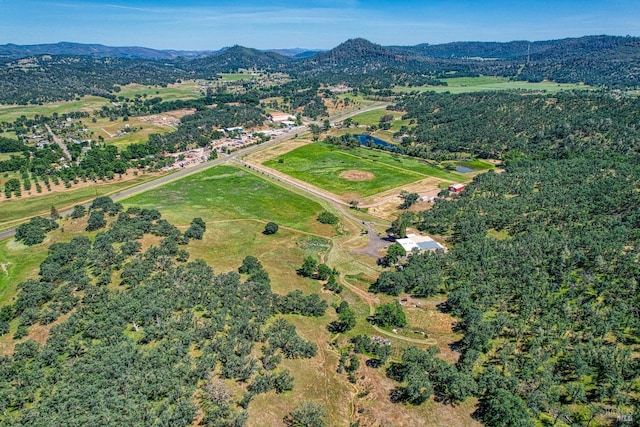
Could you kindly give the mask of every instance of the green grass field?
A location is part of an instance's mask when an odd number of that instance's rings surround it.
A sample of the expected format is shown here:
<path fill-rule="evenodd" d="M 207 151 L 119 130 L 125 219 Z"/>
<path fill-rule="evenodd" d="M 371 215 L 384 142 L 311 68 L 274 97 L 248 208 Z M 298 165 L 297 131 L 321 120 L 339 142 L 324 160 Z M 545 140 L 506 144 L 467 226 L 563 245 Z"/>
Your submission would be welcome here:
<path fill-rule="evenodd" d="M 33 118 L 36 114 L 41 115 L 50 116 L 54 113 L 62 114 L 70 112 L 81 111 L 89 112 L 98 109 L 107 104 L 107 99 L 95 96 L 85 96 L 79 100 L 69 101 L 64 101 L 53 103 L 49 103 L 41 105 L 6 105 L 0 107 L 0 122 L 11 122 L 23 115 L 28 118 Z"/>
<path fill-rule="evenodd" d="M 300 147 L 276 159 L 268 160 L 264 165 L 339 195 L 358 193 L 362 198 L 421 180 L 430 176 L 455 181 L 459 181 L 465 179 L 460 174 L 448 172 L 415 159 L 378 151 L 361 148 L 348 151 L 344 151 L 319 142 Z M 366 181 L 353 181 L 341 178 L 339 174 L 350 170 L 364 171 L 373 174 L 374 178 Z M 278 162 L 281 157 L 283 163 Z"/>
<path fill-rule="evenodd" d="M 35 278 L 38 273 L 38 266 L 47 256 L 47 250 L 38 250 L 18 243 L 12 238 L 0 240 L 0 307 L 10 301 L 17 294 L 17 285 L 22 282 L 30 278 Z"/>
<path fill-rule="evenodd" d="M 292 193 L 239 168 L 228 166 L 218 166 L 149 191 L 126 200 L 124 204 L 158 209 L 166 212 L 168 221 L 178 224 L 188 224 L 193 217 L 202 217 L 205 221 L 248 220 L 272 221 L 278 224 L 313 233 L 316 222 L 313 218 L 323 209 L 319 204 L 296 194 Z"/>
<path fill-rule="evenodd" d="M 257 77 L 256 76 L 251 74 L 237 73 L 219 73 L 222 79 L 222 81 L 234 81 L 249 80 L 253 80 Z"/>
<path fill-rule="evenodd" d="M 131 144 L 138 143 L 142 143 L 146 142 L 151 134 L 163 134 L 176 130 L 172 127 L 168 126 L 159 126 L 148 121 L 144 121 L 137 117 L 130 117 L 127 122 L 120 121 L 111 121 L 107 118 L 98 118 L 95 123 L 89 121 L 86 124 L 87 128 L 93 133 L 93 138 L 97 138 L 97 136 L 102 136 L 107 144 L 115 145 L 119 148 L 123 148 Z M 121 136 L 116 136 L 112 137 L 108 134 L 114 135 L 120 130 L 124 128 L 127 123 L 132 128 L 142 128 L 141 130 L 127 133 Z"/>
<path fill-rule="evenodd" d="M 470 160 L 466 161 L 461 161 L 453 162 L 457 165 L 469 168 L 475 171 L 484 171 L 494 169 L 496 165 L 479 160 Z"/>
<path fill-rule="evenodd" d="M 399 131 L 402 126 L 409 126 L 410 120 L 402 120 L 401 118 L 403 114 L 402 112 L 394 112 L 383 109 L 362 113 L 352 117 L 353 122 L 355 122 L 361 125 L 371 126 L 374 125 L 378 126 L 380 121 L 381 117 L 387 114 L 393 114 L 394 119 L 391 123 L 391 134 L 397 131 Z"/>
<path fill-rule="evenodd" d="M 463 77 L 443 79 L 447 84 L 446 86 L 397 87 L 393 90 L 400 93 L 404 92 L 421 91 L 449 92 L 454 94 L 481 91 L 510 90 L 528 90 L 549 92 L 552 93 L 564 90 L 587 90 L 592 88 L 583 84 L 561 84 L 553 82 L 545 82 L 533 83 L 521 81 L 511 81 L 507 78 L 503 77 L 481 76 L 479 77 Z"/>
<path fill-rule="evenodd" d="M 151 86 L 136 84 L 132 84 L 121 87 L 121 89 L 118 93 L 114 94 L 119 97 L 122 96 L 126 98 L 133 98 L 137 95 L 144 96 L 145 93 L 149 99 L 158 96 L 165 101 L 193 99 L 202 96 L 200 89 L 200 85 L 194 81 L 186 81 L 176 84 L 170 84 L 166 87 L 158 86 Z"/>
<path fill-rule="evenodd" d="M 21 152 L 16 152 L 12 153 L 0 153 L 0 161 L 9 160 L 11 156 L 14 156 L 23 157 Z"/>
<path fill-rule="evenodd" d="M 358 150 L 358 155 L 365 159 L 416 172 L 423 175 L 435 177 L 440 179 L 459 182 L 460 180 L 464 180 L 465 176 L 456 172 L 448 171 L 418 158 L 393 154 L 382 151 L 362 148 Z"/>

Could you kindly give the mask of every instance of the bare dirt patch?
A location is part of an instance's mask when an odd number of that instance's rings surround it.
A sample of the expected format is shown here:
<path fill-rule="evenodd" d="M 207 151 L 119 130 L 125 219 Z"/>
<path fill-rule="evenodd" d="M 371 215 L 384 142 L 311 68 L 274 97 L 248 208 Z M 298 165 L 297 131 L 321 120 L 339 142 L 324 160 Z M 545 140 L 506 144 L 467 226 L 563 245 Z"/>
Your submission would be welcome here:
<path fill-rule="evenodd" d="M 339 174 L 339 177 L 345 179 L 349 181 L 369 181 L 374 179 L 375 175 L 370 172 L 358 170 L 347 170 Z"/>
<path fill-rule="evenodd" d="M 403 202 L 399 196 L 402 189 L 410 193 L 417 193 L 422 197 L 429 198 L 439 192 L 438 185 L 443 181 L 433 177 L 429 177 L 418 182 L 390 190 L 367 198 L 361 201 L 360 207 L 367 208 L 370 215 L 392 221 L 403 211 L 397 208 Z M 424 210 L 429 208 L 431 204 L 420 200 L 415 206 L 414 210 Z"/>
<path fill-rule="evenodd" d="M 193 114 L 197 110 L 193 109 L 183 109 L 179 110 L 175 110 L 166 112 L 161 114 L 142 116 L 139 119 L 142 121 L 148 122 L 160 127 L 177 127 L 182 117 Z"/>

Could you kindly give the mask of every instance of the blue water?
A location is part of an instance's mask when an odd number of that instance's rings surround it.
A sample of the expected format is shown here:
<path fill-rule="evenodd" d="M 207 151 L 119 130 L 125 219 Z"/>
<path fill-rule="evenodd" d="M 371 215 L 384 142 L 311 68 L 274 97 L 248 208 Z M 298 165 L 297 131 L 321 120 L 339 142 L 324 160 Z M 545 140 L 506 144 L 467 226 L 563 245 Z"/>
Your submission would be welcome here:
<path fill-rule="evenodd" d="M 373 137 L 369 135 L 357 135 L 358 139 L 360 140 L 360 144 L 364 146 L 378 146 L 386 149 L 391 148 L 395 148 L 395 145 L 387 142 L 378 138 Z"/>
<path fill-rule="evenodd" d="M 456 167 L 456 171 L 460 173 L 469 173 L 473 172 L 473 169 L 463 166 L 457 165 Z"/>

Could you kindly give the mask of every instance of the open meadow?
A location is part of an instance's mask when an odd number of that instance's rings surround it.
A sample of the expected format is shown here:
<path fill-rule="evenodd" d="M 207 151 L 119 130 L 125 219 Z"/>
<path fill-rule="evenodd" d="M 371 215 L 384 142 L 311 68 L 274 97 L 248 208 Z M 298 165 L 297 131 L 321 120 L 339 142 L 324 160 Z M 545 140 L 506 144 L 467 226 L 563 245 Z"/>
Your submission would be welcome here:
<path fill-rule="evenodd" d="M 187 114 L 191 114 L 193 110 L 185 109 L 181 110 L 170 111 L 160 114 L 136 117 L 129 117 L 127 121 L 118 120 L 112 121 L 108 118 L 98 118 L 94 121 L 84 122 L 94 139 L 101 136 L 107 144 L 114 145 L 121 149 L 129 145 L 136 143 L 142 143 L 146 142 L 151 134 L 163 134 L 175 131 L 180 122 L 180 118 Z"/>
<path fill-rule="evenodd" d="M 362 148 L 351 150 L 344 150 L 322 143 L 315 143 L 302 146 L 282 155 L 276 159 L 267 160 L 264 165 L 338 195 L 354 197 L 366 197 L 421 180 L 431 176 L 456 182 L 466 179 L 459 174 L 446 171 L 418 160 L 381 151 Z"/>
<path fill-rule="evenodd" d="M 36 115 L 46 116 L 50 116 L 56 113 L 60 115 L 65 113 L 76 112 L 86 112 L 90 113 L 110 104 L 109 100 L 105 98 L 96 96 L 86 96 L 70 101 L 63 101 L 51 103 L 45 103 L 41 105 L 0 105 L 0 122 L 11 122 L 23 115 L 28 118 L 32 118 Z M 114 94 L 114 96 L 133 99 L 136 95 L 143 96 L 146 94 L 148 98 L 160 97 L 165 101 L 194 99 L 200 97 L 199 84 L 193 81 L 186 81 L 181 83 L 167 85 L 166 87 L 158 86 L 147 86 L 136 84 L 132 84 L 120 87 L 120 91 Z"/>
<path fill-rule="evenodd" d="M 120 91 L 116 93 L 116 97 L 133 98 L 136 96 L 140 96 L 144 97 L 146 94 L 147 98 L 160 97 L 165 101 L 194 99 L 203 95 L 200 91 L 201 85 L 196 81 L 191 80 L 174 84 L 170 84 L 165 87 L 161 86 L 153 86 L 137 84 L 131 84 L 120 87 Z"/>
<path fill-rule="evenodd" d="M 421 92 L 428 91 L 433 91 L 438 93 L 449 92 L 453 94 L 486 91 L 515 90 L 528 90 L 532 91 L 553 93 L 565 90 L 589 90 L 594 88 L 583 84 L 569 84 L 546 81 L 540 82 L 513 81 L 505 77 L 483 76 L 477 77 L 466 77 L 446 78 L 441 80 L 447 83 L 447 86 L 432 86 L 398 87 L 394 88 L 395 92 L 400 93 L 417 91 Z"/>
<path fill-rule="evenodd" d="M 244 170 L 229 166 L 219 166 L 184 178 L 126 200 L 125 204 L 157 209 L 165 213 L 167 219 L 172 223 L 187 225 L 194 216 L 202 217 L 204 221 L 229 220 L 253 220 L 270 221 L 306 232 L 316 232 L 318 227 L 312 217 L 323 209 L 320 205 L 303 197 L 287 191 Z"/>
<path fill-rule="evenodd" d="M 410 126 L 410 120 L 403 120 L 402 117 L 404 113 L 397 111 L 391 111 L 383 109 L 361 113 L 352 117 L 351 119 L 355 124 L 371 126 L 374 125 L 379 125 L 381 118 L 386 115 L 392 115 L 394 119 L 390 122 L 392 131 L 399 131 L 402 126 Z"/>

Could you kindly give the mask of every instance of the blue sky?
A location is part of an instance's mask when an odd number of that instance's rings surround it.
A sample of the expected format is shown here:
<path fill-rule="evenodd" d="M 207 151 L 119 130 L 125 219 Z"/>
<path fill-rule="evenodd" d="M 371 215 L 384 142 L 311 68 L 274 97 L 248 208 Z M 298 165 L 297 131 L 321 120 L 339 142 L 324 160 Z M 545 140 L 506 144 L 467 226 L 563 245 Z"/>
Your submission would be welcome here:
<path fill-rule="evenodd" d="M 361 37 L 383 45 L 414 45 L 420 43 L 436 44 L 454 41 L 487 41 L 542 40 L 598 34 L 640 36 L 640 1 L 636 0 L 454 0 L 450 1 L 438 0 L 301 0 L 297 1 L 273 0 L 184 0 L 180 1 L 152 0 L 0 0 L 0 43 L 32 44 L 64 41 L 122 46 L 141 46 L 163 49 L 214 50 L 235 44 L 261 49 L 298 47 L 329 49 L 350 38 Z"/>

